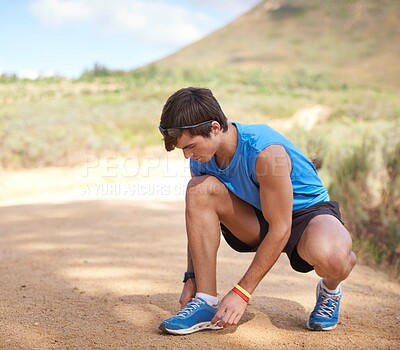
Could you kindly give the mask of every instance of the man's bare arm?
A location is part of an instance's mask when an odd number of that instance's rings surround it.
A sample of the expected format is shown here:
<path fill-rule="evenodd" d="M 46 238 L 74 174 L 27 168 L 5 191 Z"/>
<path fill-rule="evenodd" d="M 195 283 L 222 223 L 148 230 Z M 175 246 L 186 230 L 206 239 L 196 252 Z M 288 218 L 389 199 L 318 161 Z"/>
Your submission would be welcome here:
<path fill-rule="evenodd" d="M 291 167 L 290 159 L 287 153 L 283 147 L 279 145 L 273 145 L 268 147 L 259 154 L 256 168 L 257 176 L 260 186 L 260 197 L 263 215 L 269 224 L 269 230 L 267 235 L 260 245 L 254 258 L 249 268 L 239 283 L 243 288 L 252 293 L 263 278 L 276 262 L 289 239 L 291 228 L 291 224 L 293 200 L 293 191 L 290 177 Z"/>
<path fill-rule="evenodd" d="M 249 268 L 239 283 L 239 285 L 250 293 L 252 293 L 263 278 L 275 263 L 285 246 L 290 236 L 293 198 L 292 186 L 290 176 L 291 166 L 290 159 L 283 147 L 276 145 L 268 147 L 259 154 L 256 167 L 257 175 L 260 186 L 260 196 L 263 215 L 269 224 L 269 230 L 267 235 L 258 248 L 254 258 Z M 224 327 L 237 324 L 241 318 L 245 310 L 247 302 L 231 290 L 222 300 L 216 314 L 212 320 L 212 324 L 217 323 Z"/>

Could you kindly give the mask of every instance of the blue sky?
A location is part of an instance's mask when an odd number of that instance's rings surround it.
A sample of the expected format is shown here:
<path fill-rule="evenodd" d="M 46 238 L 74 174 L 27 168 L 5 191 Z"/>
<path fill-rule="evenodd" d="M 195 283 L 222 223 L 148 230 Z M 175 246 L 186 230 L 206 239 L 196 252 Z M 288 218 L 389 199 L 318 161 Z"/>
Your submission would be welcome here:
<path fill-rule="evenodd" d="M 195 41 L 228 23 L 261 1 L 259 0 L 101 0 L 0 0 L 0 73 L 16 73 L 20 76 L 35 78 L 38 74 L 45 75 L 59 74 L 70 77 L 78 77 L 86 68 L 92 68 L 95 63 L 100 63 L 112 69 L 132 69 L 161 58 Z"/>

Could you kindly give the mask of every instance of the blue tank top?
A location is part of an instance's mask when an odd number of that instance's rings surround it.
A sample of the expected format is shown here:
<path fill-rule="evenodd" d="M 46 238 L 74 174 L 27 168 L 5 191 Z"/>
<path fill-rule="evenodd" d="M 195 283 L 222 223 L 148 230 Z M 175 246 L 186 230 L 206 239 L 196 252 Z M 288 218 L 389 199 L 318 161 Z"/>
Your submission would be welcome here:
<path fill-rule="evenodd" d="M 261 210 L 260 193 L 259 185 L 256 174 L 256 162 L 259 153 L 267 147 L 271 145 L 280 145 L 284 147 L 291 160 L 292 169 L 290 178 L 292 183 L 293 191 L 293 210 L 306 208 L 318 203 L 330 200 L 328 193 L 321 181 L 314 166 L 300 150 L 297 146 L 269 126 L 262 124 L 249 124 L 231 123 L 237 128 L 238 138 L 238 144 L 233 158 L 229 165 L 224 169 L 220 169 L 217 164 L 214 156 L 210 161 L 206 163 L 190 160 L 190 164 L 191 170 L 194 176 L 206 175 L 206 174 L 214 176 L 226 185 L 227 188 L 240 198 Z"/>

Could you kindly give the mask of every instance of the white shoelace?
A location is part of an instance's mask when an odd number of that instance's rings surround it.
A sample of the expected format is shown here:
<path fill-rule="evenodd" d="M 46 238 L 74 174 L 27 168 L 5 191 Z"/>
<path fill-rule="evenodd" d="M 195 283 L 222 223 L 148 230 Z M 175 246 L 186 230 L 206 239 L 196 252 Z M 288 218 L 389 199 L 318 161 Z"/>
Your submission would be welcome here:
<path fill-rule="evenodd" d="M 338 301 L 340 297 L 340 295 L 334 295 L 328 294 L 323 290 L 325 289 L 321 288 L 322 297 L 323 301 L 318 305 L 319 307 L 316 313 L 316 316 L 325 317 L 332 317 L 337 305 L 338 305 Z"/>
<path fill-rule="evenodd" d="M 194 298 L 192 298 L 191 302 L 190 302 L 181 310 L 175 315 L 179 317 L 183 317 L 183 318 L 189 315 L 190 315 L 190 313 L 201 306 L 204 302 L 198 299 Z"/>

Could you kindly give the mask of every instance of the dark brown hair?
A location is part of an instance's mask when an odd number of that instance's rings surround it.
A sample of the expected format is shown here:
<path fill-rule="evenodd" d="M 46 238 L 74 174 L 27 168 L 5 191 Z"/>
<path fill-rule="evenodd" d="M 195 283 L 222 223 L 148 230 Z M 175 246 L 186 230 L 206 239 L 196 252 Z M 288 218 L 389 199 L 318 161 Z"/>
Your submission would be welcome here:
<path fill-rule="evenodd" d="M 164 128 L 169 128 L 193 125 L 210 120 L 217 121 L 221 126 L 223 132 L 228 131 L 228 121 L 219 104 L 209 89 L 204 88 L 188 87 L 179 90 L 169 97 L 163 108 L 161 116 L 160 125 Z M 206 137 L 210 137 L 211 127 L 211 123 L 194 128 L 184 129 L 193 136 L 198 135 Z M 164 136 L 165 149 L 169 151 L 173 150 L 178 142 L 177 138 L 172 137 L 165 133 Z"/>

